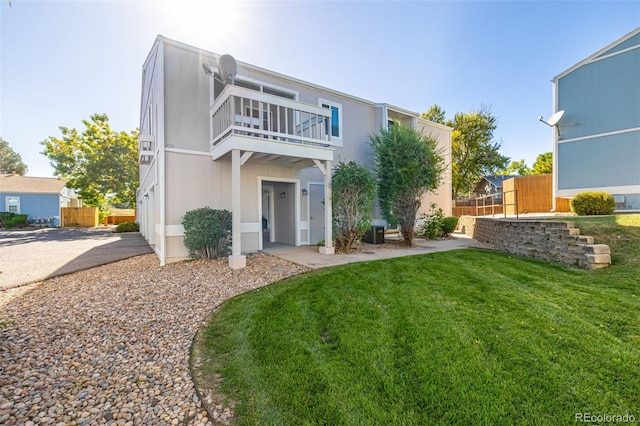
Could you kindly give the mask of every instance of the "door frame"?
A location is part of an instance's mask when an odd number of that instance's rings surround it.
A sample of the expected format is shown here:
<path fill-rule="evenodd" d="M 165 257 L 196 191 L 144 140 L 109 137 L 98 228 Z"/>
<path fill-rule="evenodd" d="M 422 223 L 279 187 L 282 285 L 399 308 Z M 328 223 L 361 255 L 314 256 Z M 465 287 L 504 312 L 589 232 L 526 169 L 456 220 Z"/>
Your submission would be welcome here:
<path fill-rule="evenodd" d="M 293 183 L 295 196 L 294 205 L 294 226 L 295 246 L 300 246 L 300 179 L 263 176 L 258 176 L 258 217 L 261 222 L 263 212 L 262 199 L 262 190 L 264 182 L 270 182 Z M 259 250 L 263 250 L 263 243 L 261 236 L 260 234 L 259 243 Z M 271 232 L 270 239 L 275 238 L 275 232 Z M 275 214 L 274 208 L 271 209 L 272 214 Z M 272 223 L 272 231 L 274 228 L 274 223 Z M 272 202 L 275 200 L 271 197 Z"/>
<path fill-rule="evenodd" d="M 274 213 L 275 203 L 274 198 L 275 190 L 274 186 L 270 184 L 266 184 L 262 183 L 261 188 L 261 192 L 264 192 L 265 188 L 269 193 L 269 215 L 267 219 L 270 227 L 269 230 L 269 242 L 273 243 L 275 236 L 275 226 Z M 260 208 L 260 222 L 262 222 L 263 205 L 261 202 Z M 264 197 L 264 194 L 262 194 L 261 201 Z M 261 226 L 262 229 L 262 223 Z M 264 232 L 264 230 L 261 231 Z"/>
<path fill-rule="evenodd" d="M 311 222 L 311 185 L 315 185 L 320 186 L 324 188 L 324 181 L 307 181 L 307 192 L 309 195 L 307 198 L 307 209 L 308 227 L 308 231 L 307 244 L 311 244 L 312 238 L 311 231 L 312 227 Z M 324 216 L 322 217 L 323 229 L 325 225 Z M 324 240 L 324 232 L 321 237 L 321 241 Z"/>

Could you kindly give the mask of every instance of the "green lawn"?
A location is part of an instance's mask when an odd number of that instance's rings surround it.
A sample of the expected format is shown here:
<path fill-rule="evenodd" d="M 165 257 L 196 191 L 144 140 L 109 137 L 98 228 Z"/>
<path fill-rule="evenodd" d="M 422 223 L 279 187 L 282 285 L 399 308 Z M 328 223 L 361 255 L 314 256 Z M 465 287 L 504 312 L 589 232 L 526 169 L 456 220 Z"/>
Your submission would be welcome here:
<path fill-rule="evenodd" d="M 209 361 L 202 367 L 206 375 L 222 374 L 222 391 L 235 401 L 240 424 L 317 424 L 342 425 L 403 424 L 514 424 L 553 425 L 574 423 L 576 413 L 640 416 L 640 215 L 625 219 L 605 218 L 574 220 L 583 232 L 612 247 L 614 264 L 606 269 L 590 272 L 487 251 L 471 249 L 348 265 L 302 275 L 227 301 L 204 329 L 203 349 Z"/>

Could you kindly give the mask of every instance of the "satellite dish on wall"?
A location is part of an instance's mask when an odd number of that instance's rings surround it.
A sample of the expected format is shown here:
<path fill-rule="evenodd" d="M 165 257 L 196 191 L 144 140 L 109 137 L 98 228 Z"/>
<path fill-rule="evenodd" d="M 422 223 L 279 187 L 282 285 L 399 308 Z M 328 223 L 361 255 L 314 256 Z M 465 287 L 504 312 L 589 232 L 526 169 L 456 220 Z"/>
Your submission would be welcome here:
<path fill-rule="evenodd" d="M 560 120 L 563 116 L 565 111 L 561 110 L 551 115 L 547 121 L 544 120 L 542 116 L 539 116 L 539 121 L 540 121 L 546 124 L 551 127 L 553 127 L 557 125 Z"/>
<path fill-rule="evenodd" d="M 220 56 L 218 60 L 218 70 L 222 79 L 225 84 L 234 84 L 235 77 L 237 72 L 237 64 L 235 60 L 230 54 L 225 54 Z"/>

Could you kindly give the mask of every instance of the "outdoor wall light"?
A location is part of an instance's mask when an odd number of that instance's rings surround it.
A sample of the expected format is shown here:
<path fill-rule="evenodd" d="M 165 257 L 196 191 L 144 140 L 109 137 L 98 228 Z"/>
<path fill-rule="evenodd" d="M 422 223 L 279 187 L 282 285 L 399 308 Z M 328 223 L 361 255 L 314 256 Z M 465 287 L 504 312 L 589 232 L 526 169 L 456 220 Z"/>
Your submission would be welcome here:
<path fill-rule="evenodd" d="M 302 189 L 302 194 L 303 196 L 307 196 L 308 192 L 307 193 L 307 189 Z"/>
<path fill-rule="evenodd" d="M 280 197 L 284 199 L 286 197 L 286 193 L 285 192 L 281 192 L 280 195 Z"/>

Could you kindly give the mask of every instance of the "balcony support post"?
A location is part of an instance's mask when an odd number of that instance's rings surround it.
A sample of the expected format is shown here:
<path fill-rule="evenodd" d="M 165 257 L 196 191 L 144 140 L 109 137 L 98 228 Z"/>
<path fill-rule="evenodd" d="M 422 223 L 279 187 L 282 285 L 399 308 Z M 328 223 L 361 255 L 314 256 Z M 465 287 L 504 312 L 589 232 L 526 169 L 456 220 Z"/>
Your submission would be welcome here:
<path fill-rule="evenodd" d="M 232 160 L 231 175 L 232 215 L 232 254 L 228 257 L 229 266 L 233 269 L 240 269 L 246 267 L 246 256 L 241 254 L 241 196 L 242 192 L 241 187 L 241 154 L 240 150 L 234 149 L 231 153 Z"/>
<path fill-rule="evenodd" d="M 335 248 L 333 247 L 332 226 L 332 190 L 331 186 L 332 182 L 332 171 L 331 173 L 332 163 L 331 159 L 324 162 L 324 167 L 319 167 L 324 175 L 324 179 L 325 221 L 325 244 L 323 247 L 319 247 L 319 252 L 322 254 L 335 254 Z"/>

